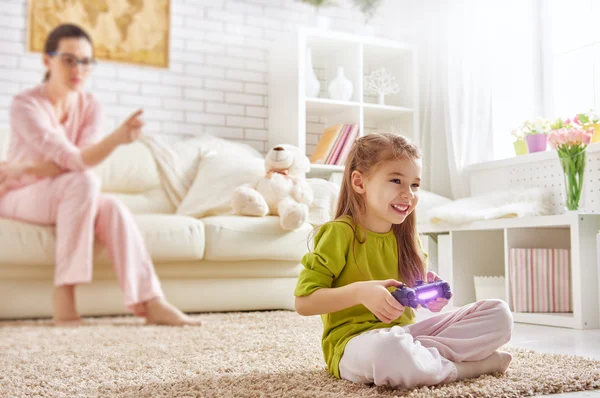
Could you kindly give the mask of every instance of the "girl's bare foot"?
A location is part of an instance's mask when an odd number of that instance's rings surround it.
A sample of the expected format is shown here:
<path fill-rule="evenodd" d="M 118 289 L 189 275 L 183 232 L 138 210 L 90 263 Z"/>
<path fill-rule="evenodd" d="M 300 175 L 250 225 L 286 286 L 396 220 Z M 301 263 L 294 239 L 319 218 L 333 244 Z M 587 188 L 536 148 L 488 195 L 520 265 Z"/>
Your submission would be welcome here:
<path fill-rule="evenodd" d="M 495 370 L 500 373 L 505 373 L 509 366 L 512 360 L 512 356 L 510 353 L 502 351 L 498 351 L 494 352 L 497 353 L 501 358 L 501 364 L 498 370 Z"/>
<path fill-rule="evenodd" d="M 81 318 L 76 310 L 75 297 L 75 285 L 64 285 L 60 286 L 56 286 L 54 290 L 53 299 L 53 320 L 54 324 L 63 326 L 65 325 L 69 326 L 73 325 L 77 325 L 81 323 Z"/>
<path fill-rule="evenodd" d="M 183 326 L 187 325 L 194 326 L 200 326 L 201 322 L 186 315 L 162 298 L 156 298 L 146 302 L 145 307 L 146 319 L 148 324 L 160 325 Z"/>
<path fill-rule="evenodd" d="M 458 371 L 457 380 L 460 380 L 479 377 L 484 374 L 488 374 L 497 372 L 504 373 L 509 366 L 512 360 L 512 356 L 509 352 L 497 351 L 484 359 L 479 361 L 461 362 L 455 363 Z"/>

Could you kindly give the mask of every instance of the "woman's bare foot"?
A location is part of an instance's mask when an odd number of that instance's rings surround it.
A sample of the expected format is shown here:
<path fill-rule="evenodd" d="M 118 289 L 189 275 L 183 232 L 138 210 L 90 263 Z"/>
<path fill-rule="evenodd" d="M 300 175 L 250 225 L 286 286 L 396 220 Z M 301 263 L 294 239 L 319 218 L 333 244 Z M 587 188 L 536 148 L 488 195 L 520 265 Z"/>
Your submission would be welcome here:
<path fill-rule="evenodd" d="M 506 372 L 512 360 L 512 356 L 510 353 L 502 351 L 496 351 L 486 358 L 482 360 L 477 361 L 461 362 L 455 363 L 458 371 L 457 380 L 460 380 L 479 377 L 484 374 L 489 374 L 497 372 L 502 373 Z"/>
<path fill-rule="evenodd" d="M 75 285 L 64 285 L 60 286 L 56 286 L 54 290 L 53 299 L 53 321 L 55 325 L 66 326 L 79 325 L 82 320 L 76 309 L 75 296 Z"/>
<path fill-rule="evenodd" d="M 146 319 L 148 324 L 160 325 L 183 326 L 187 325 L 194 326 L 200 326 L 201 322 L 186 315 L 162 298 L 156 298 L 146 302 L 145 307 Z"/>

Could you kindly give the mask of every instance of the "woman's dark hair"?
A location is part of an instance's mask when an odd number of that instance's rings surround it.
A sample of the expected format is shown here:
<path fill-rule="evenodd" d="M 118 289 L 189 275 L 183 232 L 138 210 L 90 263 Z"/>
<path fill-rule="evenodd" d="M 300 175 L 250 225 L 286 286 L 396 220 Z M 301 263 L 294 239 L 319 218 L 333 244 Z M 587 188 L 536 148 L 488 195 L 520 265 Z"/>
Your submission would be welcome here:
<path fill-rule="evenodd" d="M 68 38 L 83 38 L 87 40 L 93 48 L 93 43 L 91 37 L 80 27 L 76 25 L 72 24 L 61 24 L 52 30 L 48 36 L 45 43 L 44 49 L 44 53 L 48 54 L 57 51 L 61 39 Z M 51 72 L 47 71 L 44 77 L 44 81 L 48 80 Z"/>

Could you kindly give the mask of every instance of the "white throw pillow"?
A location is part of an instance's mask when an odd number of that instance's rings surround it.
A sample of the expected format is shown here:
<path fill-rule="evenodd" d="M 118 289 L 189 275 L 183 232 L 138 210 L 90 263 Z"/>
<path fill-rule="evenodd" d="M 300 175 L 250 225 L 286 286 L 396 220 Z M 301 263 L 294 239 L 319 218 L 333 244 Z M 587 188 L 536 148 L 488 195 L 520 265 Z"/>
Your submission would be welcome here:
<path fill-rule="evenodd" d="M 448 198 L 439 195 L 425 190 L 419 190 L 419 202 L 416 209 L 417 219 L 417 223 L 426 223 L 430 222 L 429 215 L 430 210 L 435 209 L 436 207 L 448 204 L 452 202 L 452 200 Z"/>
<path fill-rule="evenodd" d="M 551 191 L 545 188 L 529 188 L 527 189 L 515 189 L 504 191 L 498 191 L 476 196 L 459 199 L 447 204 L 431 209 L 428 213 L 429 222 L 436 224 L 446 223 L 451 224 L 462 224 L 480 220 L 503 218 L 546 215 L 551 213 L 550 199 Z"/>
<path fill-rule="evenodd" d="M 216 215 L 228 214 L 232 212 L 231 203 L 232 194 L 235 189 L 242 185 L 255 182 L 261 177 L 265 175 L 264 159 L 259 157 L 239 156 L 242 154 L 234 151 L 233 153 L 224 153 L 212 152 L 201 159 L 198 171 L 192 185 L 187 194 L 177 209 L 177 214 L 199 218 Z"/>

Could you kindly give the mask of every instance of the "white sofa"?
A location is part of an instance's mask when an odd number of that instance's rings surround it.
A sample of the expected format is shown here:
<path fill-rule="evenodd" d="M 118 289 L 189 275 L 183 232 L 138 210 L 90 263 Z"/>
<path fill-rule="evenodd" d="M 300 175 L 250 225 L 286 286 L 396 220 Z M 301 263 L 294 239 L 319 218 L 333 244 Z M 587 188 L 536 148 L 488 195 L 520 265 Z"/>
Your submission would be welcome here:
<path fill-rule="evenodd" d="M 299 261 L 307 250 L 307 238 L 313 226 L 308 223 L 298 230 L 291 232 L 282 231 L 277 217 L 254 218 L 224 215 L 199 218 L 177 215 L 162 186 L 157 164 L 150 149 L 142 143 L 135 143 L 118 149 L 108 160 L 95 170 L 102 180 L 102 190 L 120 198 L 134 214 L 152 258 L 166 295 L 172 303 L 187 312 L 293 309 L 293 292 L 300 269 Z M 54 262 L 55 235 L 53 227 L 41 226 L 0 218 L 0 318 L 26 318 L 51 316 L 51 298 Z M 102 315 L 126 313 L 106 252 L 101 245 L 96 244 L 93 282 L 77 287 L 78 309 L 85 315 Z M 8 132 L 0 132 L 0 155 L 5 153 L 8 142 Z"/>

